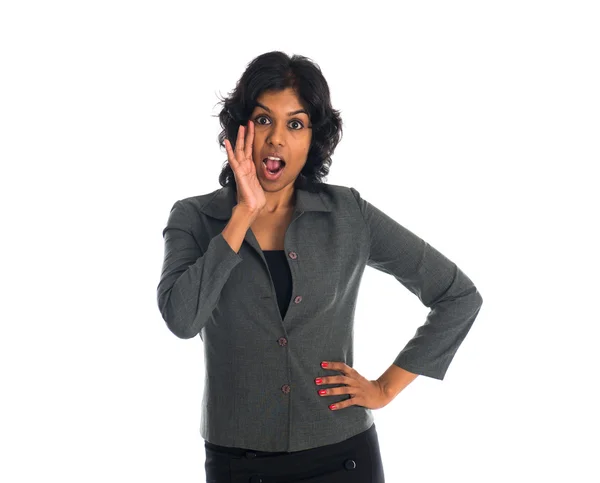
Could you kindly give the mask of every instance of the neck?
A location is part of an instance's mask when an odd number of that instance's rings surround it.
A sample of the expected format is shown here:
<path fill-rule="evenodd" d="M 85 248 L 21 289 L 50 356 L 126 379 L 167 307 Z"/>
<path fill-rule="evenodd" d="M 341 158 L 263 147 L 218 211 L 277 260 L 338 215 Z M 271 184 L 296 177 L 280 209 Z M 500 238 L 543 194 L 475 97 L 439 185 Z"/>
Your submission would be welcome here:
<path fill-rule="evenodd" d="M 296 192 L 293 185 L 289 185 L 289 186 L 281 190 L 274 192 L 269 192 L 265 191 L 266 205 L 263 211 L 264 214 L 274 214 L 286 212 L 294 209 L 296 202 Z"/>

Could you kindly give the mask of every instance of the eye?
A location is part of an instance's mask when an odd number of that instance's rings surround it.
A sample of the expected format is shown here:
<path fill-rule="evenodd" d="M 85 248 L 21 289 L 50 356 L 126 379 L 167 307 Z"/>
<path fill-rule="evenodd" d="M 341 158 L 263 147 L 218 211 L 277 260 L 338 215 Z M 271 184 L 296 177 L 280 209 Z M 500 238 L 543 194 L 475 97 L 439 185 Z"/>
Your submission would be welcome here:
<path fill-rule="evenodd" d="M 294 130 L 298 130 L 302 128 L 303 126 L 303 124 L 298 120 L 293 120 L 289 122 L 292 123 L 296 123 L 300 125 L 301 127 L 297 129 L 294 128 Z"/>
<path fill-rule="evenodd" d="M 268 120 L 268 117 L 264 115 L 260 115 L 260 116 L 255 117 L 254 122 L 259 125 L 268 125 L 268 123 L 264 123 L 259 120 L 263 119 Z M 291 129 L 295 130 L 299 130 L 303 128 L 304 126 L 302 122 L 296 119 L 290 120 L 290 124 L 294 123 L 295 124 L 299 125 L 299 127 L 294 127 Z"/>

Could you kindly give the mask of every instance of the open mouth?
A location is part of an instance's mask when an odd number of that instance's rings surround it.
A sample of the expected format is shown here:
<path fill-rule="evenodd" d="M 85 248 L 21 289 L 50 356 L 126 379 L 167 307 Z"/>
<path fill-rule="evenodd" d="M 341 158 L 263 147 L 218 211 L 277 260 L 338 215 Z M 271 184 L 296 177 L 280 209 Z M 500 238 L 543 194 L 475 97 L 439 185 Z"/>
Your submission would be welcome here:
<path fill-rule="evenodd" d="M 273 159 L 267 156 L 262 162 L 265 166 L 267 173 L 274 175 L 278 174 L 285 166 L 285 162 L 283 159 L 279 160 Z"/>

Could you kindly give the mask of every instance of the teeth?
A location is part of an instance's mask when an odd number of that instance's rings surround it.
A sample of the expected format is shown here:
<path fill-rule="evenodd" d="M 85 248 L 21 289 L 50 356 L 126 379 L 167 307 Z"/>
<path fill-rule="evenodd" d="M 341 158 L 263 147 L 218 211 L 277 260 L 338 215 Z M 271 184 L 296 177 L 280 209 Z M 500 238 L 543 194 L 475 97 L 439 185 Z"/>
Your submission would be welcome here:
<path fill-rule="evenodd" d="M 268 159 L 281 161 L 281 158 L 269 156 L 267 156 Z"/>

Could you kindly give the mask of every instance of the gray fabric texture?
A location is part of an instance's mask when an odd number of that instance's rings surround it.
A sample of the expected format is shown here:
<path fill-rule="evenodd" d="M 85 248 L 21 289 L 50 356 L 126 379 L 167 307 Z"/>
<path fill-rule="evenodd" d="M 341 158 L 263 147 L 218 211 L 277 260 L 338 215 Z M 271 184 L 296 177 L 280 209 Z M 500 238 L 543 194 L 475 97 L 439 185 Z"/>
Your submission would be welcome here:
<path fill-rule="evenodd" d="M 369 266 L 391 275 L 430 309 L 425 321 L 391 362 L 413 373 L 441 380 L 478 314 L 483 299 L 472 281 L 450 260 L 428 243 L 361 197 L 356 189 L 327 183 L 322 193 L 297 189 L 294 215 L 285 235 L 284 251 L 292 274 L 293 292 L 283 321 L 277 303 L 276 293 L 262 249 L 250 228 L 238 254 L 232 249 L 221 233 L 231 216 L 236 200 L 235 188 L 226 186 L 210 193 L 178 200 L 173 204 L 164 232 L 164 260 L 157 290 L 158 307 L 169 330 L 179 338 L 189 339 L 199 335 L 203 343 L 205 367 L 200 433 L 204 439 L 214 444 L 268 451 L 299 451 L 342 441 L 368 429 L 374 421 L 372 410 L 358 405 L 333 411 L 327 406 L 350 395 L 319 397 L 314 377 L 341 374 L 319 366 L 322 361 L 342 361 L 353 368 L 353 331 L 356 302 L 363 271 Z M 328 388 L 340 385 L 322 385 Z"/>

